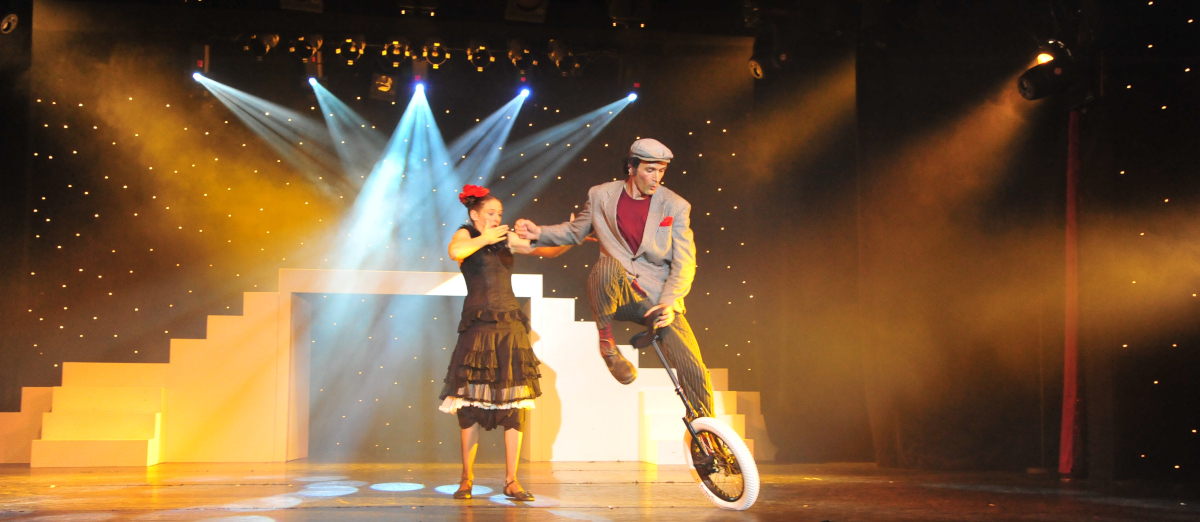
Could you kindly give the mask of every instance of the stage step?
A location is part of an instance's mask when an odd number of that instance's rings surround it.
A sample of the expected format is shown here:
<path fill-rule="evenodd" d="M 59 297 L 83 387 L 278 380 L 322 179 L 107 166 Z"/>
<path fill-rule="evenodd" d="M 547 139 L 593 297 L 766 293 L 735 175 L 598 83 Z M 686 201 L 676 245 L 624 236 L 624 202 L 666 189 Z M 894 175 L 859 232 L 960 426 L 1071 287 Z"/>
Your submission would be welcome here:
<path fill-rule="evenodd" d="M 145 466 L 161 463 L 160 445 L 162 429 L 162 416 L 166 397 L 165 388 L 142 386 L 61 386 L 52 388 L 51 411 L 43 414 L 40 440 L 32 440 L 30 462 L 31 467 Z M 87 374 L 88 368 L 77 368 L 75 375 Z M 104 371 L 105 367 L 94 367 L 89 369 Z"/>
<path fill-rule="evenodd" d="M 0 464 L 26 464 L 30 462 L 31 452 L 31 443 L 40 436 L 42 425 L 43 414 L 51 410 L 53 391 L 52 387 L 22 387 L 21 408 L 19 412 L 0 412 Z"/>
<path fill-rule="evenodd" d="M 63 373 L 62 382 L 63 386 L 111 386 L 117 382 L 123 386 L 146 387 L 163 387 L 167 380 L 168 363 L 126 363 L 64 362 L 63 367 Z"/>
<path fill-rule="evenodd" d="M 31 467 L 75 467 L 150 466 L 160 463 L 159 439 L 146 440 L 32 440 L 32 452 Z"/>
<path fill-rule="evenodd" d="M 165 397 L 165 389 L 158 387 L 92 386 L 63 386 L 54 388 L 52 412 L 112 412 L 135 413 L 162 413 Z"/>
<path fill-rule="evenodd" d="M 49 412 L 44 414 L 43 419 L 41 440 L 143 440 L 158 439 L 161 431 L 161 413 L 93 412 L 69 411 L 65 412 Z"/>

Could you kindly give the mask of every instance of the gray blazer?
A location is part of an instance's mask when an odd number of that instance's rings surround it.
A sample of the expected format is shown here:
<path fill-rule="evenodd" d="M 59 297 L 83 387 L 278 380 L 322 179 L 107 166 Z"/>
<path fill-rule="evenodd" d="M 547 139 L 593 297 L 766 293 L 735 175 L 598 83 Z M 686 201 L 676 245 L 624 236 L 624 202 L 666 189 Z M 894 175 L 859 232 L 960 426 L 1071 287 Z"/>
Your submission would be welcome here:
<path fill-rule="evenodd" d="M 649 299 L 659 304 L 669 304 L 678 312 L 685 312 L 683 299 L 689 292 L 695 275 L 696 255 L 693 233 L 690 227 L 690 203 L 661 184 L 652 197 L 642 242 L 637 252 L 633 252 L 619 234 L 617 220 L 617 205 L 626 181 L 617 180 L 592 187 L 589 191 L 587 203 L 572 221 L 556 225 L 542 226 L 538 244 L 544 246 L 579 245 L 593 230 L 597 235 L 601 255 L 615 258 L 648 294 Z"/>

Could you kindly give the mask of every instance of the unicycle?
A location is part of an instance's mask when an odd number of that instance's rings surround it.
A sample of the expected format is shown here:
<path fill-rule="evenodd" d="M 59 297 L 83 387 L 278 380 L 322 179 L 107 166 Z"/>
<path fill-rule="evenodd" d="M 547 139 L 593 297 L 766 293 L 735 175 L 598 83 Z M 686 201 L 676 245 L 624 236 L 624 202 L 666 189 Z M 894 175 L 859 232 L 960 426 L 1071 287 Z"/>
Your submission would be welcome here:
<path fill-rule="evenodd" d="M 693 403 L 688 397 L 667 361 L 659 345 L 660 336 L 653 325 L 657 318 L 656 314 L 647 319 L 648 330 L 634 336 L 630 342 L 635 348 L 644 349 L 653 346 L 685 407 L 684 423 L 687 429 L 684 454 L 704 495 L 719 508 L 733 510 L 746 510 L 754 504 L 758 496 L 760 484 L 756 464 L 744 441 L 730 426 L 715 418 L 699 403 Z"/>

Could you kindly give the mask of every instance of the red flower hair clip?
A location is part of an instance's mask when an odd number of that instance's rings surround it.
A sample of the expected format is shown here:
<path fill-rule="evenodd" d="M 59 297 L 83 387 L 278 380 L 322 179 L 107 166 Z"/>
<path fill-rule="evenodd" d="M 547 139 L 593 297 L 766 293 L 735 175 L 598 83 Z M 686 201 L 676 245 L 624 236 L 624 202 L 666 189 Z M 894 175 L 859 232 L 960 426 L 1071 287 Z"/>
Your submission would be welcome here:
<path fill-rule="evenodd" d="M 463 188 L 459 196 L 460 203 L 466 205 L 468 197 L 482 198 L 490 194 L 490 190 L 486 188 L 468 184 L 463 186 Z"/>

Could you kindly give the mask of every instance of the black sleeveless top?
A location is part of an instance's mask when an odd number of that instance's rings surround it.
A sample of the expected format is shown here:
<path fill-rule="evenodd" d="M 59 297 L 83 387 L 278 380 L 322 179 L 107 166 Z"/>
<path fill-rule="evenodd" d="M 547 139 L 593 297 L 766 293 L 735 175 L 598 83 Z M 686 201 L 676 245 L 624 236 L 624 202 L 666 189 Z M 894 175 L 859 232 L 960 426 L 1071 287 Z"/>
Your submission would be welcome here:
<path fill-rule="evenodd" d="M 467 286 L 467 293 L 458 332 L 466 331 L 474 321 L 495 322 L 521 321 L 528 327 L 528 318 L 522 310 L 513 291 L 511 282 L 514 263 L 514 256 L 508 247 L 507 240 L 481 248 L 464 260 L 460 266 Z M 479 237 L 482 233 L 471 225 L 462 225 L 461 229 L 467 230 L 472 238 Z"/>

